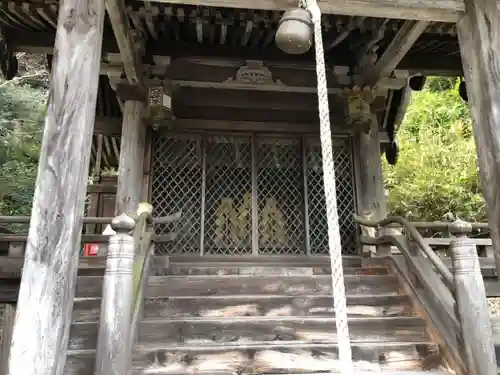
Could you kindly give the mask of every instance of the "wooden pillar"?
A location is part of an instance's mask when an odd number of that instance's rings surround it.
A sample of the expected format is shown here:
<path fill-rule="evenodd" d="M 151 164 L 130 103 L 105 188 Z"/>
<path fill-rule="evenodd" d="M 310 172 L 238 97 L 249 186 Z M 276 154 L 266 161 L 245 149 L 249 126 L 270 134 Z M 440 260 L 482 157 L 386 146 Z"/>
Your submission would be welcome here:
<path fill-rule="evenodd" d="M 15 317 L 15 305 L 10 304 L 6 304 L 4 308 L 3 315 L 3 327 L 1 340 L 0 363 L 0 375 L 8 375 L 8 362 L 10 351 L 12 336 L 13 328 Z"/>
<path fill-rule="evenodd" d="M 457 29 L 471 113 L 473 121 L 473 130 L 475 138 L 482 189 L 486 204 L 493 244 L 497 272 L 500 276 L 500 188 L 500 125 L 500 15 L 495 1 L 487 0 L 465 0 L 465 14 L 457 23 Z"/>
<path fill-rule="evenodd" d="M 103 0 L 62 0 L 60 4 L 49 95 L 31 218 L 17 308 L 8 368 L 10 375 L 63 375 L 64 371 L 71 321 L 73 301 L 77 272 L 91 145 L 94 123 L 105 9 Z"/>
<path fill-rule="evenodd" d="M 457 311 L 460 323 L 469 375 L 497 375 L 497 368 L 491 323 L 483 278 L 481 272 L 476 246 L 466 235 L 472 231 L 472 226 L 465 222 L 458 220 L 449 225 L 449 232 L 455 235 L 450 246 L 452 261 Z"/>
<path fill-rule="evenodd" d="M 117 94 L 120 99 L 124 100 L 122 129 L 119 164 L 115 214 L 118 215 L 124 213 L 131 215 L 135 215 L 142 196 L 143 172 L 146 136 L 146 130 L 144 122 L 144 114 L 148 99 L 148 90 L 142 86 L 119 83 L 116 89 Z"/>
<path fill-rule="evenodd" d="M 358 205 L 358 213 L 364 217 L 374 220 L 382 219 L 386 217 L 386 201 L 383 183 L 382 164 L 381 158 L 379 128 L 375 120 L 368 133 L 358 132 L 355 137 L 355 147 L 358 160 L 357 164 L 357 183 Z M 377 251 L 377 255 L 386 255 L 390 247 L 384 247 L 380 246 Z M 373 236 L 376 234 L 374 228 L 372 233 L 367 233 Z M 365 249 L 364 251 L 372 251 L 372 249 Z"/>
<path fill-rule="evenodd" d="M 111 236 L 110 235 L 103 286 L 103 294 L 101 305 L 100 325 L 96 355 L 95 375 L 127 375 L 131 364 L 129 343 L 133 304 L 133 273 L 135 249 L 134 239 L 129 233 L 134 229 L 135 221 L 124 213 L 113 219 L 111 225 L 116 234 Z"/>

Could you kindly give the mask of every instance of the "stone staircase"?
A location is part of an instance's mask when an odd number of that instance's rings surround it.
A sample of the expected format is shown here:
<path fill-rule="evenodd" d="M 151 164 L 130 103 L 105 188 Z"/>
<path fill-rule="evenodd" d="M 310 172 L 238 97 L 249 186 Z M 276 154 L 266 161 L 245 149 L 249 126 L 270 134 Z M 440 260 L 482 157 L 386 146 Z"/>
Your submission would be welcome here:
<path fill-rule="evenodd" d="M 246 264 L 221 265 L 216 262 L 203 263 L 202 257 L 195 263 L 171 261 L 165 276 L 150 276 L 141 322 L 132 360 L 132 375 L 237 374 L 303 374 L 339 371 L 338 350 L 329 270 L 321 267 L 292 265 L 270 266 L 261 261 L 258 266 Z M 430 339 L 426 322 L 416 311 L 397 278 L 382 267 L 363 268 L 359 257 L 344 258 L 350 334 L 356 368 L 361 371 L 381 371 L 391 373 L 402 371 L 447 373 L 437 344 Z M 97 337 L 102 277 L 102 270 L 79 275 L 66 370 L 66 375 L 93 375 Z"/>

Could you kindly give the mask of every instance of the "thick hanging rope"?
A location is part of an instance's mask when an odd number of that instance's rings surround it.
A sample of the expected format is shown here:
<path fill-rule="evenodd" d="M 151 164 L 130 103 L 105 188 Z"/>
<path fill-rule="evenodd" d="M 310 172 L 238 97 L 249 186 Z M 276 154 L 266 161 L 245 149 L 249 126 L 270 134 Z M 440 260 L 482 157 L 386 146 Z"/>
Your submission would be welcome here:
<path fill-rule="evenodd" d="M 318 102 L 323 169 L 328 229 L 329 249 L 331 264 L 332 286 L 339 353 L 339 360 L 342 374 L 352 374 L 353 369 L 352 356 L 348 326 L 346 301 L 341 249 L 341 243 L 337 205 L 335 172 L 332 148 L 332 137 L 330 124 L 328 94 L 321 26 L 321 12 L 315 0 L 300 0 L 305 2 L 306 8 L 311 13 L 314 29 Z"/>

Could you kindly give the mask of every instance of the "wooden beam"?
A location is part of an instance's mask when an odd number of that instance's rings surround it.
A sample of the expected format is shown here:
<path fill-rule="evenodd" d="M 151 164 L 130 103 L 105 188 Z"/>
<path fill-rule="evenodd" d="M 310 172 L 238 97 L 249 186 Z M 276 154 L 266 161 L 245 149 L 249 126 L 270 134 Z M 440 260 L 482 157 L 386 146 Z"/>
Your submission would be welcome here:
<path fill-rule="evenodd" d="M 142 185 L 143 162 L 145 150 L 145 139 L 146 129 L 143 123 L 145 104 L 139 101 L 127 100 L 124 104 L 122 131 L 119 160 L 118 180 L 116 198 L 115 214 L 120 215 L 124 213 L 128 215 L 132 215 L 136 213 L 141 199 Z"/>
<path fill-rule="evenodd" d="M 216 131 L 249 132 L 288 133 L 298 134 L 303 133 L 319 133 L 319 123 L 290 123 L 268 122 L 237 121 L 213 120 L 191 119 L 176 118 L 163 124 L 168 131 Z M 121 118 L 115 117 L 102 117 L 100 116 L 96 118 L 95 131 L 107 135 L 120 135 L 122 130 L 122 122 Z M 348 129 L 333 126 L 332 130 L 335 134 L 346 135 L 351 134 Z M 380 144 L 388 143 L 387 133 L 384 131 L 379 131 Z"/>
<path fill-rule="evenodd" d="M 458 0 L 436 1 L 434 0 L 319 0 L 318 4 L 323 13 L 328 14 L 390 18 L 437 21 L 438 22 L 456 22 L 464 12 L 464 0 Z M 288 0 L 241 0 L 237 1 L 221 0 L 159 0 L 160 3 L 181 4 L 201 6 L 220 7 L 251 9 L 276 10 L 285 10 L 292 6 L 297 6 Z"/>
<path fill-rule="evenodd" d="M 244 60 L 262 60 L 267 63 L 275 62 L 299 65 L 311 65 L 314 69 L 314 57 L 311 53 L 297 56 L 288 55 L 270 45 L 265 51 L 259 48 L 234 46 L 229 44 L 224 45 L 175 43 L 164 43 L 163 40 L 148 40 L 147 53 L 154 56 L 170 56 L 173 60 L 188 57 L 217 58 L 240 63 Z M 462 68 L 459 54 L 449 55 L 440 55 L 436 53 L 418 53 L 404 57 L 397 69 L 408 70 L 414 73 L 421 73 L 425 75 L 437 75 L 456 76 L 462 74 Z M 53 33 L 48 32 L 7 29 L 5 32 L 6 36 L 11 42 L 12 52 L 27 52 L 49 54 L 53 54 L 54 37 Z M 326 56 L 328 66 L 346 66 L 352 63 L 349 54 L 336 54 Z M 108 34 L 103 41 L 103 52 L 104 56 L 109 53 L 115 54 L 120 52 L 113 35 Z"/>
<path fill-rule="evenodd" d="M 313 93 L 317 92 L 315 65 L 306 63 L 299 64 L 291 62 L 271 62 L 255 61 L 242 63 L 240 59 L 224 58 L 181 58 L 171 59 L 163 57 L 171 61 L 165 62 L 163 66 L 155 65 L 143 65 L 143 71 L 148 73 L 148 77 L 144 77 L 144 85 L 149 87 L 161 85 L 166 78 L 172 85 L 182 87 L 220 89 L 229 89 L 251 91 L 269 91 L 282 92 Z M 349 66 L 336 66 L 327 67 L 327 73 L 329 93 L 342 94 L 344 87 L 353 85 Z M 378 88 L 383 96 L 387 89 L 400 89 L 406 82 L 407 72 L 403 71 L 394 78 L 381 78 L 378 83 Z M 106 74 L 114 79 L 119 80 L 124 70 L 118 55 L 118 61 L 112 61 L 101 64 L 101 74 Z M 240 79 L 238 72 L 244 72 L 251 68 L 253 73 L 265 79 L 266 83 L 258 82 L 254 83 L 247 79 Z"/>
<path fill-rule="evenodd" d="M 473 121 L 473 130 L 475 138 L 482 189 L 484 195 L 491 233 L 497 272 L 500 276 L 500 188 L 500 125 L 500 14 L 495 3 L 487 0 L 467 0 L 466 14 L 457 24 L 457 30 L 460 46 L 469 100 L 469 105 Z"/>
<path fill-rule="evenodd" d="M 233 108 L 252 109 L 268 111 L 284 110 L 303 111 L 312 111 L 317 113 L 317 96 L 313 93 L 278 92 L 262 91 L 251 91 L 220 89 L 214 90 L 206 88 L 200 88 L 182 87 L 175 91 L 173 97 L 173 113 L 177 106 L 191 106 L 192 104 L 199 106 L 217 108 Z M 330 94 L 329 97 L 332 112 L 343 112 L 344 103 L 338 96 Z"/>
<path fill-rule="evenodd" d="M 102 0 L 62 0 L 60 5 L 54 58 L 51 75 L 51 86 L 46 115 L 27 244 L 9 362 L 9 375 L 64 375 L 76 281 L 88 173 L 97 94 L 105 9 Z"/>
<path fill-rule="evenodd" d="M 141 76 L 141 62 L 139 58 L 137 46 L 134 43 L 134 37 L 127 16 L 124 0 L 106 0 L 105 3 L 107 12 L 109 16 L 121 56 L 127 78 L 129 82 L 135 84 L 140 82 Z"/>
<path fill-rule="evenodd" d="M 393 72 L 413 45 L 430 23 L 430 21 L 413 21 L 409 20 L 404 22 L 403 26 L 399 30 L 394 38 L 375 65 L 374 69 L 369 78 L 370 83 L 374 84 L 379 83 L 381 79 L 391 76 Z"/>
<path fill-rule="evenodd" d="M 385 218 L 387 214 L 385 199 L 383 179 L 381 153 L 381 136 L 378 126 L 372 126 L 368 133 L 360 132 L 356 133 L 355 138 L 355 149 L 357 153 L 358 165 L 356 176 L 357 180 L 356 188 L 358 197 L 358 210 L 359 214 L 377 220 Z M 382 246 L 378 248 L 386 248 Z"/>

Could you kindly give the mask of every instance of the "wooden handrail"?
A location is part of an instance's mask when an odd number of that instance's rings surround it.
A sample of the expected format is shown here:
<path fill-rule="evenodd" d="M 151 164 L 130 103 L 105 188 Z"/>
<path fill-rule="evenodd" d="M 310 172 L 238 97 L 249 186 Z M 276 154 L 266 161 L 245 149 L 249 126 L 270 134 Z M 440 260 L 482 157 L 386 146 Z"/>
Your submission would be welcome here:
<path fill-rule="evenodd" d="M 145 260 L 153 238 L 153 229 L 150 224 L 152 218 L 150 212 L 144 212 L 139 215 L 136 224 L 133 236 L 136 249 L 134 261 L 133 276 L 134 283 L 132 292 L 133 294 L 133 304 L 132 308 L 134 309 L 137 302 L 138 291 L 145 266 Z"/>
<path fill-rule="evenodd" d="M 434 310 L 431 317 L 440 328 L 443 337 L 453 352 L 456 360 L 463 372 L 475 375 L 489 375 L 496 374 L 496 363 L 491 324 L 483 279 L 481 273 L 476 245 L 467 235 L 473 231 L 472 225 L 460 220 L 448 223 L 446 228 L 453 236 L 450 246 L 453 274 L 451 274 L 442 261 L 425 242 L 415 226 L 402 217 L 393 216 L 379 221 L 368 220 L 360 217 L 354 217 L 358 224 L 370 227 L 383 227 L 397 222 L 405 229 L 406 235 L 410 237 L 422 252 L 416 252 L 411 249 L 404 240 L 405 235 L 385 235 L 377 237 L 362 237 L 363 243 L 371 245 L 385 245 L 390 244 L 396 246 L 405 257 L 408 271 L 402 274 L 411 288 L 415 288 L 411 275 L 417 278 L 421 289 L 425 289 L 428 295 L 420 300 L 427 310 Z M 448 315 L 448 319 L 434 309 L 437 304 L 440 310 L 445 310 Z M 450 320 L 458 320 L 458 328 L 450 327 Z M 434 277 L 438 275 L 429 272 L 429 268 L 434 269 L 441 275 L 441 279 Z M 460 337 L 460 341 L 453 337 L 458 330 Z M 400 269 L 402 265 L 393 257 L 394 262 Z M 430 262 L 433 267 L 426 266 L 425 262 Z M 441 287 L 442 283 L 446 284 L 446 290 Z M 423 252 L 427 257 L 421 257 Z M 435 279 L 430 283 L 431 278 Z M 445 267 L 447 272 L 443 272 Z"/>
<path fill-rule="evenodd" d="M 434 326 L 440 333 L 446 347 L 446 352 L 451 355 L 454 363 L 454 368 L 458 374 L 467 374 L 467 365 L 463 359 L 463 338 L 456 332 L 460 332 L 460 323 L 456 314 L 455 308 L 456 302 L 453 293 L 445 283 L 443 278 L 438 274 L 429 259 L 421 253 L 413 253 L 402 235 L 396 236 L 390 234 L 374 238 L 372 243 L 389 243 L 397 247 L 401 254 L 391 256 L 394 269 L 409 286 L 415 298 L 425 310 L 427 316 L 432 322 Z"/>
<path fill-rule="evenodd" d="M 112 235 L 85 234 L 81 236 L 81 243 L 107 243 Z M 27 242 L 28 234 L 6 235 L 0 234 L 0 243 L 11 242 Z M 175 240 L 177 236 L 177 232 L 171 232 L 171 233 L 160 235 L 156 235 L 152 234 L 152 240 L 156 243 L 161 243 L 170 242 Z"/>
<path fill-rule="evenodd" d="M 413 240 L 417 243 L 419 247 L 425 254 L 442 277 L 447 286 L 450 290 L 454 290 L 453 278 L 452 274 L 448 268 L 439 257 L 425 241 L 423 237 L 412 223 L 402 217 L 392 216 L 378 221 L 366 219 L 356 215 L 354 218 L 358 224 L 369 227 L 385 227 L 390 224 L 398 223 L 406 230 Z M 364 242 L 368 245 L 378 245 L 368 243 Z"/>
<path fill-rule="evenodd" d="M 28 224 L 30 221 L 30 216 L 0 216 L 0 224 Z M 151 218 L 153 224 L 168 224 L 179 220 L 183 212 L 180 211 L 174 214 L 155 218 Z M 83 224 L 110 224 L 115 217 L 83 217 Z"/>
<path fill-rule="evenodd" d="M 135 254 L 133 268 L 133 282 L 132 293 L 131 316 L 128 349 L 130 355 L 134 346 L 139 323 L 142 318 L 143 296 L 146 287 L 151 265 L 151 261 L 154 250 L 153 240 L 154 234 L 152 223 L 152 206 L 149 206 L 142 212 L 138 216 L 133 236 L 135 244 Z"/>

